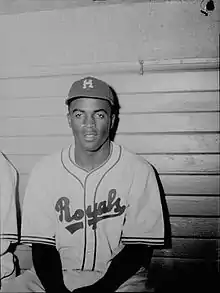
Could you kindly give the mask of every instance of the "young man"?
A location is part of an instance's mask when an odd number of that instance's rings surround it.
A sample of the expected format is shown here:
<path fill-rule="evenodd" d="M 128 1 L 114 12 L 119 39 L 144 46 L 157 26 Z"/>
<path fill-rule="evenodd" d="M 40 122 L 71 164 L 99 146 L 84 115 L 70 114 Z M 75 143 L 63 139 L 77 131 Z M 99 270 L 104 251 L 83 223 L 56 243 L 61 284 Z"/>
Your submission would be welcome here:
<path fill-rule="evenodd" d="M 18 237 L 17 216 L 15 200 L 16 189 L 17 179 L 17 173 L 15 169 L 9 161 L 8 161 L 1 151 L 0 154 L 0 287 L 5 282 L 14 277 L 16 273 L 15 261 L 14 260 L 13 251 L 10 251 L 10 244 L 18 242 Z"/>
<path fill-rule="evenodd" d="M 102 81 L 93 77 L 87 77 L 73 83 L 65 102 L 68 107 L 68 122 L 74 137 L 72 144 L 67 148 L 40 161 L 33 170 L 25 194 L 23 210 L 21 243 L 32 245 L 33 262 L 35 271 L 28 272 L 14 280 L 14 288 L 19 288 L 23 292 L 93 292 L 112 292 L 145 291 L 145 283 L 142 277 L 135 274 L 144 266 L 147 267 L 150 262 L 154 246 L 163 245 L 164 241 L 164 225 L 159 190 L 153 169 L 143 158 L 110 141 L 110 134 L 115 122 L 117 113 L 115 96 L 109 85 Z M 4 292 L 15 292 L 9 285 Z"/>

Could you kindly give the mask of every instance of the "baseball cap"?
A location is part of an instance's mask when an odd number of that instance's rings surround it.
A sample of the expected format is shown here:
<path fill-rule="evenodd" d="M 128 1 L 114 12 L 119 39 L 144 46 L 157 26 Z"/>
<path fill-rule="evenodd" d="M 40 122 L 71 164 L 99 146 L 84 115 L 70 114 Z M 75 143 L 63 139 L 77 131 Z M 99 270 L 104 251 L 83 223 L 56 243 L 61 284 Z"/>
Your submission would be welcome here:
<path fill-rule="evenodd" d="M 68 105 L 69 101 L 80 97 L 86 97 L 90 98 L 107 100 L 112 105 L 114 105 L 114 97 L 111 89 L 109 85 L 105 82 L 101 80 L 91 76 L 90 76 L 83 78 L 74 82 L 71 87 L 65 101 L 65 104 Z"/>

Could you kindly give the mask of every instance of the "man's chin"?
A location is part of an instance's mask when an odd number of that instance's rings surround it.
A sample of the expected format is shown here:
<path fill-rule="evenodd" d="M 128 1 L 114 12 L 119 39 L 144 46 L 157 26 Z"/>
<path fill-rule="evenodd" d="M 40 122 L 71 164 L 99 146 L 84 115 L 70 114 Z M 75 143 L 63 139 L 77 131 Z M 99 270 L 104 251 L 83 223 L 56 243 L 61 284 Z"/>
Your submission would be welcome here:
<path fill-rule="evenodd" d="M 87 152 L 96 152 L 100 150 L 105 144 L 107 141 L 107 139 L 103 141 L 101 141 L 97 139 L 93 140 L 87 140 L 83 139 L 79 144 L 80 149 Z"/>
<path fill-rule="evenodd" d="M 84 142 L 83 148 L 85 151 L 90 152 L 95 152 L 99 150 L 101 146 L 98 145 L 93 142 L 86 142 L 85 144 Z"/>
<path fill-rule="evenodd" d="M 84 143 L 83 149 L 84 151 L 94 153 L 99 151 L 103 146 L 103 144 L 99 144 L 93 143 L 95 144 L 90 143 L 86 143 L 85 145 Z"/>

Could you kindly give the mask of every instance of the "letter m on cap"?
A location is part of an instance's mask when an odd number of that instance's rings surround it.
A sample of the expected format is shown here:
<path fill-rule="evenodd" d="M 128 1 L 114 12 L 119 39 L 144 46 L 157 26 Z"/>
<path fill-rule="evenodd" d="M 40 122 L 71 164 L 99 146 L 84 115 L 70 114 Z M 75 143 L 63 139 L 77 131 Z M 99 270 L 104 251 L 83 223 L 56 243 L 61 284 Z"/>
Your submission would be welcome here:
<path fill-rule="evenodd" d="M 83 89 L 92 88 L 93 88 L 93 83 L 92 79 L 85 79 L 83 82 Z"/>

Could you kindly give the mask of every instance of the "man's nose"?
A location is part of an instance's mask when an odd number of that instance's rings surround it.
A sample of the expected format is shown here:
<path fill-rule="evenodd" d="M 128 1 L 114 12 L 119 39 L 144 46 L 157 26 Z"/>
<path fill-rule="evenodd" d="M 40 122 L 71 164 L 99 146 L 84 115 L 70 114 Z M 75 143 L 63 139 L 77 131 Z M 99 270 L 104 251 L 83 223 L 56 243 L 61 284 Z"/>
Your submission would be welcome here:
<path fill-rule="evenodd" d="M 90 115 L 89 115 L 85 117 L 84 124 L 86 127 L 94 127 L 95 126 L 95 122 L 94 118 Z"/>

